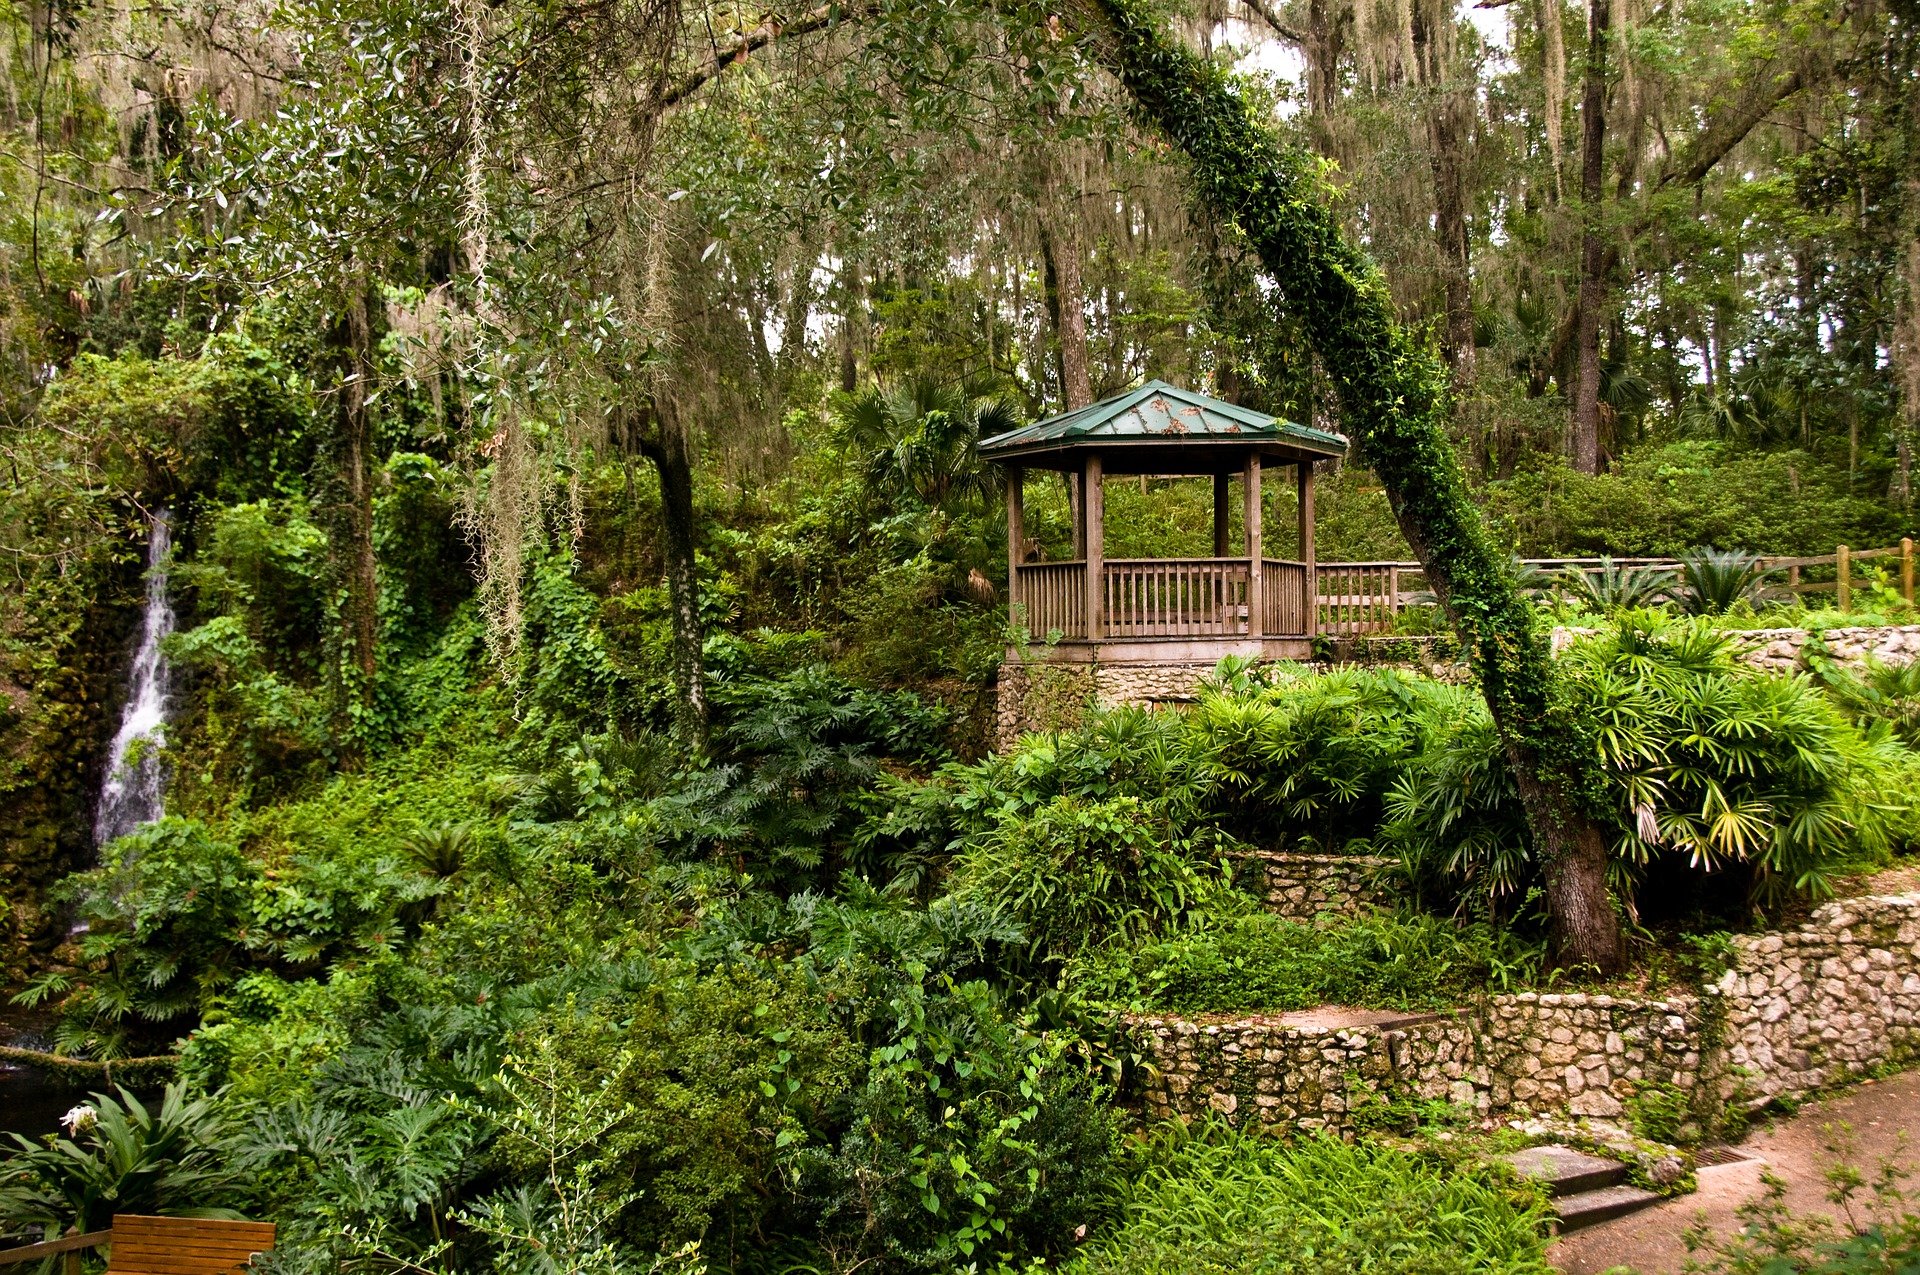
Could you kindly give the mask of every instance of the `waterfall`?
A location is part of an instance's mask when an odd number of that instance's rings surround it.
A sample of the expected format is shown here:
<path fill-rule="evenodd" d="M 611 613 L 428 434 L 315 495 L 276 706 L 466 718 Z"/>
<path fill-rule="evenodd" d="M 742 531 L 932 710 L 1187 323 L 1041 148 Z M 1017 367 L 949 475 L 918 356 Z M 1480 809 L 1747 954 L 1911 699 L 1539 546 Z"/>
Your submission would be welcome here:
<path fill-rule="evenodd" d="M 174 630 L 175 617 L 168 599 L 166 561 L 170 548 L 170 512 L 162 509 L 152 518 L 144 612 L 138 646 L 130 669 L 127 701 L 112 745 L 95 816 L 95 843 L 100 846 L 162 816 L 163 773 L 158 748 L 166 719 L 170 672 L 161 650 L 162 641 Z M 129 764 L 129 755 L 138 743 L 143 744 Z"/>

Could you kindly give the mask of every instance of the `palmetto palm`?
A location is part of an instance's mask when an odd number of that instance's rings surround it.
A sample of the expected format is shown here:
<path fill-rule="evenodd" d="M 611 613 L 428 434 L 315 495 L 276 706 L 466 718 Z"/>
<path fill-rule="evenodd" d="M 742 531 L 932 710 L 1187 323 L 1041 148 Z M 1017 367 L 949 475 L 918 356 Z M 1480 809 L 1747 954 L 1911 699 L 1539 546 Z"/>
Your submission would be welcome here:
<path fill-rule="evenodd" d="M 918 379 L 889 388 L 873 387 L 843 404 L 836 416 L 843 441 L 866 457 L 866 478 L 873 495 L 897 502 L 907 497 L 929 507 L 947 509 L 962 505 L 985 505 L 999 488 L 978 453 L 979 440 L 1019 427 L 1022 422 L 1016 407 L 996 396 L 976 394 L 970 386 Z"/>

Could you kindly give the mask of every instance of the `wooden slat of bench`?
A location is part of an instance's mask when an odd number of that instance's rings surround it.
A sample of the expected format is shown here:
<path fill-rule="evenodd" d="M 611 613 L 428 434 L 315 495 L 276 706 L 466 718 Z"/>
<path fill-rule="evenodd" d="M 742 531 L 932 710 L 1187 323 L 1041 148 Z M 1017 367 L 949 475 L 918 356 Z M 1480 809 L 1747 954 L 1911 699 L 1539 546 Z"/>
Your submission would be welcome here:
<path fill-rule="evenodd" d="M 248 1265 L 254 1255 L 274 1247 L 275 1224 L 211 1219 L 119 1215 L 114 1218 L 108 1275 L 226 1275 Z"/>

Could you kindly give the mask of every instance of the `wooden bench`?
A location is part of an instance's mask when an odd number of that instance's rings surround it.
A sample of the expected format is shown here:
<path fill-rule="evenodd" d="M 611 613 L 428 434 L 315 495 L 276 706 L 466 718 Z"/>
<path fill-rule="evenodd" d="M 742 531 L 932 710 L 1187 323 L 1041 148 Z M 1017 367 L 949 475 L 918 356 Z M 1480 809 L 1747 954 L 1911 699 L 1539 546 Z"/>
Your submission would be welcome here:
<path fill-rule="evenodd" d="M 275 1224 L 229 1220 L 116 1214 L 110 1231 L 68 1235 L 38 1244 L 0 1252 L 0 1265 L 36 1260 L 59 1254 L 67 1255 L 67 1275 L 77 1275 L 80 1250 L 109 1245 L 108 1275 L 232 1275 L 248 1267 L 254 1257 L 275 1247 Z"/>
<path fill-rule="evenodd" d="M 107 1275 L 230 1275 L 249 1266 L 254 1257 L 274 1247 L 276 1229 L 274 1223 L 121 1214 L 113 1217 Z"/>

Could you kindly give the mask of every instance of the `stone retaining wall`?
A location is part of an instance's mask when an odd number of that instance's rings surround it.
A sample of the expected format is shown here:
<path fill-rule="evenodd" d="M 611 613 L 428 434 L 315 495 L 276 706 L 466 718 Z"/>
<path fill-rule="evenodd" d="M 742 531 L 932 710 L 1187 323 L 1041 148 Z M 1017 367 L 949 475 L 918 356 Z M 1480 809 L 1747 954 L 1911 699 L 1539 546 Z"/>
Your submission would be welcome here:
<path fill-rule="evenodd" d="M 1920 894 L 1848 900 L 1823 906 L 1797 931 L 1735 938 L 1727 972 L 1698 995 L 1648 999 L 1577 993 L 1500 995 L 1446 1015 L 1355 1014 L 1342 1026 L 1274 1014 L 1206 1021 L 1137 1016 L 1131 1029 L 1158 1069 L 1144 1086 L 1148 1112 L 1160 1117 L 1222 1112 L 1230 1118 L 1309 1128 L 1348 1128 L 1352 1106 L 1369 1094 L 1447 1100 L 1487 1115 L 1557 1112 L 1614 1120 L 1631 1117 L 1635 1097 L 1658 1085 L 1666 1102 L 1678 1102 L 1697 1131 L 1710 1131 L 1729 1104 L 1753 1109 L 1778 1099 L 1800 1097 L 1881 1066 L 1920 1057 Z"/>
<path fill-rule="evenodd" d="M 1737 938 L 1734 965 L 1705 991 L 1707 1004 L 1723 1018 L 1729 1097 L 1755 1107 L 1781 1097 L 1798 1097 L 1889 1062 L 1903 1061 L 1920 1055 L 1920 894 L 1843 900 L 1818 908 L 1810 923 L 1793 931 Z"/>
<path fill-rule="evenodd" d="M 1920 654 L 1920 626 L 1860 627 L 1829 629 L 1820 635 L 1830 658 L 1843 665 L 1861 667 L 1871 657 L 1887 664 L 1905 664 Z M 1811 634 L 1798 628 L 1730 632 L 1738 657 L 1748 664 L 1773 672 L 1793 672 L 1803 667 L 1803 651 Z"/>
<path fill-rule="evenodd" d="M 1394 900 L 1389 874 L 1399 865 L 1393 859 L 1374 856 L 1307 855 L 1278 852 L 1253 852 L 1239 856 L 1243 883 L 1249 891 L 1264 896 L 1269 911 L 1291 920 L 1312 922 L 1324 914 L 1351 915 L 1371 908 L 1391 906 Z"/>

